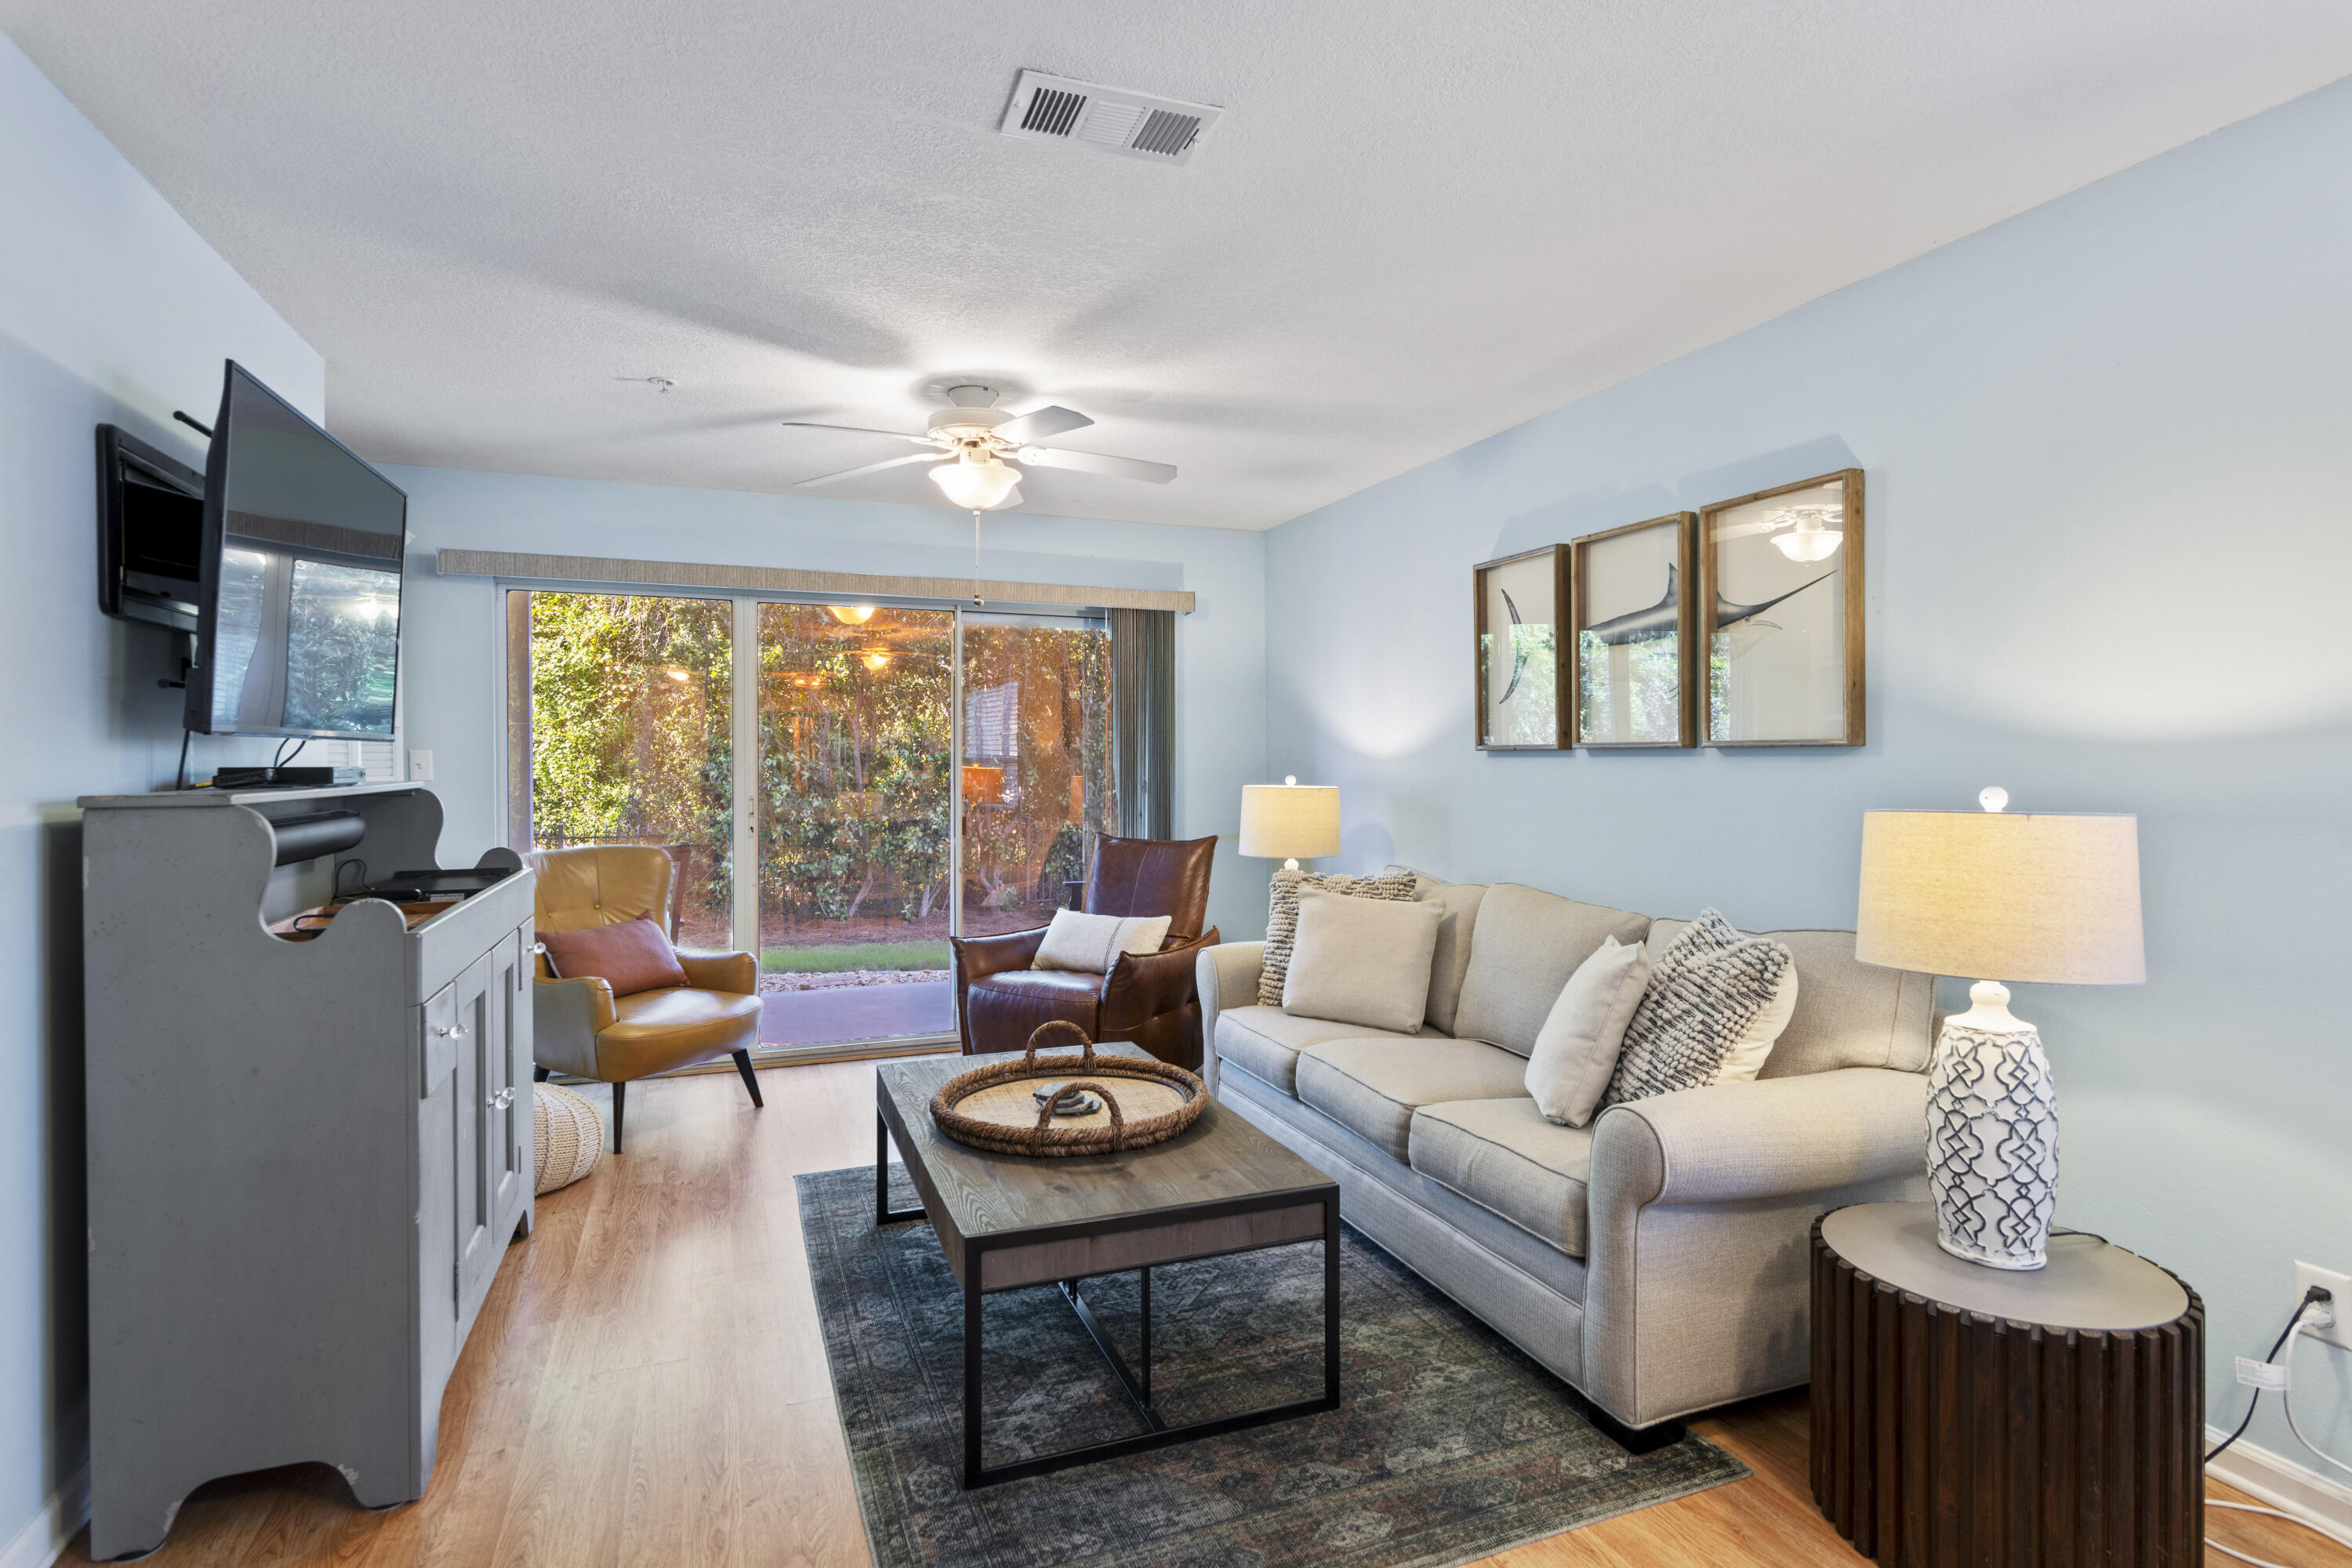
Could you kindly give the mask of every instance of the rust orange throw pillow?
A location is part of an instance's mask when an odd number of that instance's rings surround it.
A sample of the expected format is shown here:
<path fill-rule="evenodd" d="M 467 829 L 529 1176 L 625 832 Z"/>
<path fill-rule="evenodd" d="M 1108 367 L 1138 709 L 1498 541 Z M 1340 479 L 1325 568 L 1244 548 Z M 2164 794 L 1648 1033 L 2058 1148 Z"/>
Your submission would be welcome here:
<path fill-rule="evenodd" d="M 664 931 L 649 918 L 641 918 L 595 928 L 557 932 L 539 931 L 536 939 L 545 946 L 550 967 L 558 978 L 570 979 L 593 976 L 605 978 L 616 997 L 657 988 L 686 985 L 688 981 Z"/>

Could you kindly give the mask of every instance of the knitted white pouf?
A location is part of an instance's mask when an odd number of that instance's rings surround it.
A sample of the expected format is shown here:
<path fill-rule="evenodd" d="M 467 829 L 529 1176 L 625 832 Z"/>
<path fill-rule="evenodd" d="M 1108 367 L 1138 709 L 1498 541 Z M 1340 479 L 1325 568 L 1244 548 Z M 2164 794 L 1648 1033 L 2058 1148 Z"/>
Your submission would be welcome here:
<path fill-rule="evenodd" d="M 533 1085 L 534 1115 L 535 1193 L 541 1194 L 564 1187 L 589 1174 L 600 1158 L 604 1135 L 601 1121 L 593 1104 L 578 1092 L 550 1082 Z"/>

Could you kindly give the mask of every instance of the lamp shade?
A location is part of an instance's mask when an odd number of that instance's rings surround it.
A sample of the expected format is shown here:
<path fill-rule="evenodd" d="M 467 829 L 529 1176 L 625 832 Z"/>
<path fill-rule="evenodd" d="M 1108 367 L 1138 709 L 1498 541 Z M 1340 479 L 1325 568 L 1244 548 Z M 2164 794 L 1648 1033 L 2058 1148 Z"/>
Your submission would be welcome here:
<path fill-rule="evenodd" d="M 2074 984 L 2136 984 L 2146 980 L 2135 817 L 2127 815 L 2011 814 L 2000 812 L 1869 811 L 1864 816 L 1856 948 L 1860 962 L 1894 968 L 1989 981 Z"/>
<path fill-rule="evenodd" d="M 1305 858 L 1335 855 L 1340 850 L 1340 822 L 1339 792 L 1336 786 L 1285 784 L 1244 786 L 1238 851 L 1244 856 L 1280 858 Z"/>

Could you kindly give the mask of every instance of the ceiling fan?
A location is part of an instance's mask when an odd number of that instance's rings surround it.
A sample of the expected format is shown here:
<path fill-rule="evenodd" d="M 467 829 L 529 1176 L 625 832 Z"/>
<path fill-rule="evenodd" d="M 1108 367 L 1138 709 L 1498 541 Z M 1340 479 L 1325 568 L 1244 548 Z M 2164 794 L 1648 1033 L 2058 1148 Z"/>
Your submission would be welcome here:
<path fill-rule="evenodd" d="M 1174 466 L 1125 458 L 1036 446 L 1034 441 L 1093 425 L 1091 418 L 1062 406 L 1049 406 L 1018 417 L 995 406 L 997 389 L 967 383 L 946 389 L 950 405 L 929 416 L 927 432 L 921 435 L 801 421 L 782 421 L 786 426 L 869 434 L 914 443 L 930 449 L 798 481 L 795 488 L 812 488 L 908 464 L 934 463 L 929 475 L 953 505 L 977 512 L 1017 502 L 1020 470 L 1012 465 L 1055 468 L 1163 484 L 1177 477 Z"/>

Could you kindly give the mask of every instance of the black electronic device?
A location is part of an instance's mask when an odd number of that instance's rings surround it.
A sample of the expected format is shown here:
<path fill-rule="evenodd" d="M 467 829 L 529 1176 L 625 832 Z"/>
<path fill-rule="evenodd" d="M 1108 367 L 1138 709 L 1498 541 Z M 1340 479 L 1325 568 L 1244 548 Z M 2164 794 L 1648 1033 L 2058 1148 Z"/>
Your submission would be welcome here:
<path fill-rule="evenodd" d="M 188 633 L 198 630 L 204 533 L 205 474 L 113 425 L 97 426 L 99 603 L 103 614 Z"/>
<path fill-rule="evenodd" d="M 339 766 L 223 766 L 216 770 L 211 782 L 214 788 L 230 790 L 330 788 L 353 785 L 367 782 L 364 768 Z"/>
<path fill-rule="evenodd" d="M 403 491 L 233 361 L 228 363 L 205 476 L 196 653 L 187 683 L 184 725 L 192 731 L 313 738 L 390 737 L 394 732 L 406 499 Z"/>
<path fill-rule="evenodd" d="M 457 901 L 494 886 L 512 873 L 494 868 L 397 871 L 368 887 L 367 896 L 400 902 Z"/>

